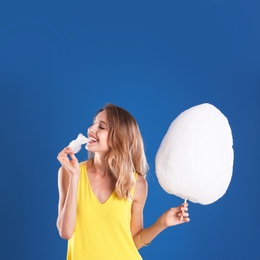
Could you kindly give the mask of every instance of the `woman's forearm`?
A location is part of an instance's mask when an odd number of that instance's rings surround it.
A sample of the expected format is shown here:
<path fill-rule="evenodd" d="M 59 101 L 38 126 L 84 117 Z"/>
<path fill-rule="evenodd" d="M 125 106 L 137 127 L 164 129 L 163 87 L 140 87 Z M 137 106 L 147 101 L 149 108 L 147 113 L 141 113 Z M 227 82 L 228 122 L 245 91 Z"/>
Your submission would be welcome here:
<path fill-rule="evenodd" d="M 57 227 L 59 231 L 60 236 L 65 239 L 69 239 L 72 237 L 75 227 L 76 220 L 77 202 L 78 183 L 79 179 L 78 176 L 70 176 L 69 184 L 65 200 L 63 207 L 60 212 L 57 219 Z"/>
<path fill-rule="evenodd" d="M 134 237 L 134 241 L 137 248 L 138 249 L 139 249 L 150 244 L 153 239 L 160 234 L 163 230 L 167 228 L 167 226 L 165 225 L 160 217 L 153 225 L 147 228 L 140 230 Z"/>
<path fill-rule="evenodd" d="M 190 221 L 188 211 L 188 204 L 184 203 L 180 206 L 175 208 L 171 208 L 160 216 L 156 222 L 151 226 L 140 231 L 134 236 L 134 241 L 138 249 L 149 244 L 155 237 L 165 229 L 168 227 L 177 225 L 185 223 L 187 223 Z"/>

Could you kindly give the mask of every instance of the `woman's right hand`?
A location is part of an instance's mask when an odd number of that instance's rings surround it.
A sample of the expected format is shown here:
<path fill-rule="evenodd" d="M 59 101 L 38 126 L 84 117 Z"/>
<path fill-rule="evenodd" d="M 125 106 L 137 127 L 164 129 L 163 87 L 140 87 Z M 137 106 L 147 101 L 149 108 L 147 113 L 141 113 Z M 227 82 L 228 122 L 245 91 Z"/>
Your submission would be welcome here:
<path fill-rule="evenodd" d="M 58 154 L 57 158 L 58 160 L 64 168 L 68 173 L 71 176 L 77 176 L 79 175 L 79 171 L 80 167 L 79 168 L 79 163 L 73 151 L 70 147 L 66 147 Z"/>

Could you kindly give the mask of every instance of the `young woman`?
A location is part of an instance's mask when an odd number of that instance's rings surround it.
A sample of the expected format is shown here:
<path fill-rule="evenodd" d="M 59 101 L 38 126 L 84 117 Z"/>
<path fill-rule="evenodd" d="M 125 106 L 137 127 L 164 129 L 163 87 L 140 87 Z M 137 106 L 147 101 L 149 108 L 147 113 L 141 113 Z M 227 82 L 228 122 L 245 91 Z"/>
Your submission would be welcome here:
<path fill-rule="evenodd" d="M 147 183 L 145 179 L 148 167 L 145 155 L 143 142 L 139 128 L 135 119 L 125 110 L 109 103 L 97 113 L 92 124 L 88 129 L 88 136 L 90 140 L 86 146 L 90 154 L 90 159 L 85 162 L 79 163 L 71 148 L 67 147 L 62 150 L 57 157 L 61 165 L 58 176 L 59 200 L 57 226 L 61 237 L 68 240 L 67 260 L 74 260 L 123 260 L 131 260 L 142 259 L 138 251 L 141 247 L 146 246 L 161 232 L 168 227 L 183 223 L 188 222 L 188 204 L 186 203 L 178 207 L 170 209 L 159 217 L 153 225 L 147 228 L 143 228 L 143 211 L 147 195 Z"/>

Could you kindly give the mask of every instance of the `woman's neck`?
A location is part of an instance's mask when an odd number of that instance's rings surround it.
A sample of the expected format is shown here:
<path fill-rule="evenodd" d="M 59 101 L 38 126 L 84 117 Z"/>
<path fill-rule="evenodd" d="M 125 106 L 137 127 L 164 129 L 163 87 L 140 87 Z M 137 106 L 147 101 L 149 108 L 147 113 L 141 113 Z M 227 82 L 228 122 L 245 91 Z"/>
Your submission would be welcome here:
<path fill-rule="evenodd" d="M 95 174 L 98 174 L 102 176 L 108 175 L 107 174 L 109 171 L 106 164 L 105 157 L 106 156 L 101 156 L 97 154 L 94 155 L 93 168 L 94 168 L 93 170 Z"/>

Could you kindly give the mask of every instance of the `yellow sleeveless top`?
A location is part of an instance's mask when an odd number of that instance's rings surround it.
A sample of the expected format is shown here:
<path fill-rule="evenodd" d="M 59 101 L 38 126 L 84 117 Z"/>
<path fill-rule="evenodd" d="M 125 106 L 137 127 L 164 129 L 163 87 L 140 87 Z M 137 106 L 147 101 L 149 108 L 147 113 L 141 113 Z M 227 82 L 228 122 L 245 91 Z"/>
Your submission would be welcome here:
<path fill-rule="evenodd" d="M 130 229 L 131 215 L 131 211 L 132 201 L 124 199 L 119 199 L 115 190 L 110 196 L 106 202 L 100 203 L 91 189 L 87 174 L 86 163 L 80 163 L 80 178 L 78 186 L 77 209 L 76 224 L 73 236 L 68 242 L 67 260 L 133 260 L 142 259 L 134 243 Z"/>

